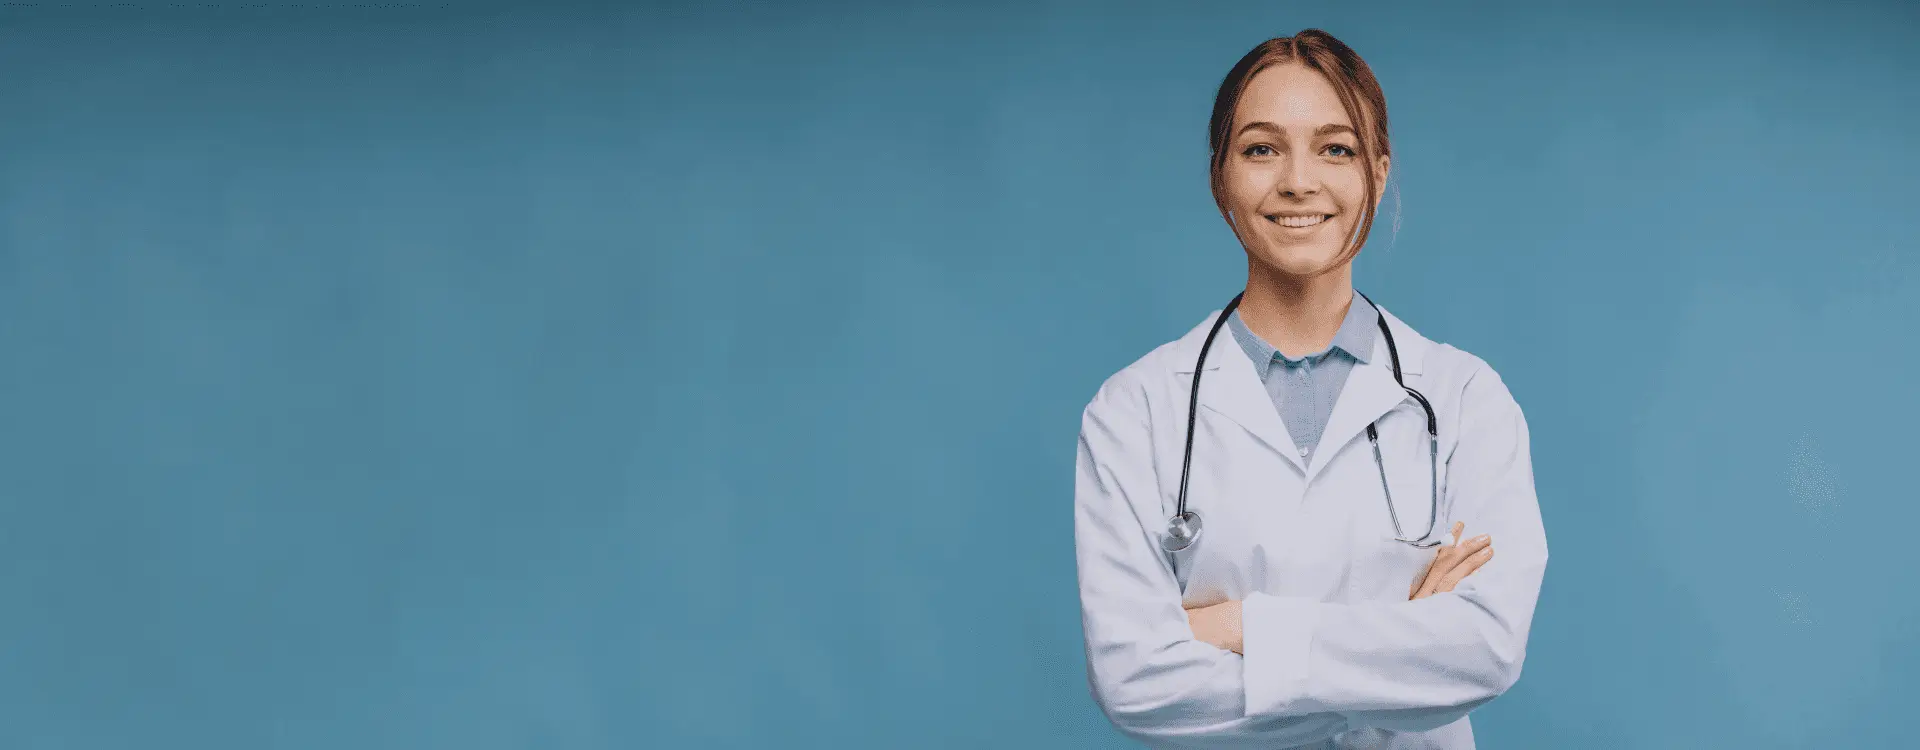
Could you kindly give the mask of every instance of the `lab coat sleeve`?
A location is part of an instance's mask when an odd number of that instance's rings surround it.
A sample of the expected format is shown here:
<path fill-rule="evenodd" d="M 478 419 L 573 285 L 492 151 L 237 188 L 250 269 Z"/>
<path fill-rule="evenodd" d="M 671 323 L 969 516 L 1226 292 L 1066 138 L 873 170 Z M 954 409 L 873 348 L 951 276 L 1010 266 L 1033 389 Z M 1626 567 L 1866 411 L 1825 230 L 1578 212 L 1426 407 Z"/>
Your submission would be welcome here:
<path fill-rule="evenodd" d="M 1465 523 L 1465 538 L 1491 533 L 1496 556 L 1449 592 L 1411 601 L 1390 600 L 1335 603 L 1255 593 L 1242 602 L 1248 716 L 1295 715 L 1337 711 L 1357 727 L 1371 726 L 1400 731 L 1424 731 L 1450 724 L 1510 689 L 1521 674 L 1531 622 L 1549 554 L 1532 476 L 1528 428 L 1523 414 L 1499 376 L 1482 362 L 1463 390 L 1458 445 L 1446 465 L 1446 488 L 1454 519 Z"/>
<path fill-rule="evenodd" d="M 1177 580 L 1155 532 L 1166 523 L 1151 452 L 1149 424 L 1142 393 L 1123 373 L 1106 383 L 1084 411 L 1078 447 L 1074 526 L 1079 588 L 1091 693 L 1102 711 L 1122 733 L 1155 747 L 1286 747 L 1320 741 L 1343 728 L 1344 718 L 1328 711 L 1317 715 L 1246 716 L 1242 656 L 1195 639 L 1187 619 Z"/>

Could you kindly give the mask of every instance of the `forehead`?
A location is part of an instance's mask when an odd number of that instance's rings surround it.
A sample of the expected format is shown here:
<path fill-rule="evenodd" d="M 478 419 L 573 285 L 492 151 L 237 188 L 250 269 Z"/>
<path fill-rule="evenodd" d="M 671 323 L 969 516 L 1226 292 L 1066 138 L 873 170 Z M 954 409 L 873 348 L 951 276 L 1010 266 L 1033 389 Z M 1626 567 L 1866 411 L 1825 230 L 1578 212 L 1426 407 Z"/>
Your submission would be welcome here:
<path fill-rule="evenodd" d="M 1248 83 L 1236 106 L 1235 127 L 1247 122 L 1266 121 L 1286 127 L 1303 126 L 1310 128 L 1325 124 L 1339 124 L 1353 126 L 1333 86 L 1323 74 L 1296 63 L 1271 66 L 1256 74 Z"/>

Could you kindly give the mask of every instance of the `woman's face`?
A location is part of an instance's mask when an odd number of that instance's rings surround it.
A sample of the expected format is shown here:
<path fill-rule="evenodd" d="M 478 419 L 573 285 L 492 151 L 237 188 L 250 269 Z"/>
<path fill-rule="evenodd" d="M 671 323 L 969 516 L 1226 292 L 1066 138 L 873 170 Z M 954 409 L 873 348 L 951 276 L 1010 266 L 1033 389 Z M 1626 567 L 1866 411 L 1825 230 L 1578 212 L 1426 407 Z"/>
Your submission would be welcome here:
<path fill-rule="evenodd" d="M 1255 261 L 1289 276 L 1310 277 L 1334 269 L 1356 230 L 1367 194 L 1354 127 L 1330 82 L 1319 73 L 1296 63 L 1267 67 L 1252 78 L 1238 102 L 1222 170 L 1222 188 L 1234 230 Z M 1385 185 L 1388 161 L 1383 155 L 1375 163 L 1376 184 Z"/>

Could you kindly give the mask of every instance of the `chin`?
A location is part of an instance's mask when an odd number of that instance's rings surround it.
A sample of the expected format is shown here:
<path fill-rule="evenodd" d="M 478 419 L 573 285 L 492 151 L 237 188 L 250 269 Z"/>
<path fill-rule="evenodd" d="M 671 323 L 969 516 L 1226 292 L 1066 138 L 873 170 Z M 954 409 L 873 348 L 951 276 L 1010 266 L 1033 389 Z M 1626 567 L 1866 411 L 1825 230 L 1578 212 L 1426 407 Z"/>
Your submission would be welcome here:
<path fill-rule="evenodd" d="M 1291 247 L 1289 248 L 1268 248 L 1259 254 L 1261 261 L 1270 268 L 1282 274 L 1293 277 L 1312 277 L 1332 270 L 1342 248 L 1307 248 Z"/>

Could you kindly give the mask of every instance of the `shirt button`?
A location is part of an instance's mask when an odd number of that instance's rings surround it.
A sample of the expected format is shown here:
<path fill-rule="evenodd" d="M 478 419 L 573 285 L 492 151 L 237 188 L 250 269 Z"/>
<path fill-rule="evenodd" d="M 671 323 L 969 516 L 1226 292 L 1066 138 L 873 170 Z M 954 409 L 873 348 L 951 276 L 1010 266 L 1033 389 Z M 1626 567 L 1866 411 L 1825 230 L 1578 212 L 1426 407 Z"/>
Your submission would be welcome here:
<path fill-rule="evenodd" d="M 1300 454 L 1303 459 L 1308 457 L 1310 452 L 1310 448 L 1300 448 Z"/>

